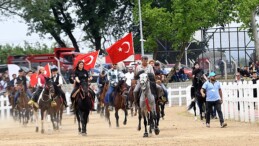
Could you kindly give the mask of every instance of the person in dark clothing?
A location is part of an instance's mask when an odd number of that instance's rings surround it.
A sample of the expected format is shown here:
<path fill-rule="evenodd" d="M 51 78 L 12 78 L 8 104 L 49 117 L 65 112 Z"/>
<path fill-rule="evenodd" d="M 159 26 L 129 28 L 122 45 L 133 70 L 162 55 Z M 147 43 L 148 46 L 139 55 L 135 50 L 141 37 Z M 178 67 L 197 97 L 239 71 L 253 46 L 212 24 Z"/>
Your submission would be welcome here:
<path fill-rule="evenodd" d="M 97 84 L 98 88 L 97 95 L 99 96 L 102 91 L 105 84 L 108 80 L 107 75 L 105 72 L 106 71 L 102 71 L 98 77 L 97 80 Z"/>
<path fill-rule="evenodd" d="M 14 99 L 14 104 L 17 104 L 18 97 L 20 96 L 21 89 L 24 88 L 24 91 L 26 91 L 26 93 L 30 100 L 32 98 L 32 94 L 30 90 L 28 89 L 27 80 L 24 74 L 24 72 L 21 68 L 19 71 L 19 74 L 17 78 L 16 79 L 15 81 L 14 79 L 14 84 L 17 88 L 18 86 L 18 89 L 15 94 Z M 23 87 L 21 87 L 22 85 Z"/>
<path fill-rule="evenodd" d="M 89 74 L 87 70 L 84 69 L 84 63 L 83 61 L 79 61 L 77 64 L 76 68 L 75 69 L 75 82 L 73 91 L 71 93 L 71 97 L 70 95 L 72 103 L 71 108 L 73 112 L 74 108 L 74 103 L 76 95 L 77 94 L 73 94 L 75 93 L 79 90 L 80 84 L 80 83 L 86 81 L 84 82 L 88 83 Z M 89 91 L 85 91 L 86 93 Z"/>
<path fill-rule="evenodd" d="M 55 90 L 56 94 L 60 97 L 62 97 L 64 104 L 65 107 L 67 107 L 67 103 L 64 91 L 61 89 L 62 83 L 63 85 L 62 77 L 57 73 L 58 69 L 57 68 L 53 68 L 52 70 L 51 68 L 52 76 L 51 78 L 54 84 L 53 83 Z"/>

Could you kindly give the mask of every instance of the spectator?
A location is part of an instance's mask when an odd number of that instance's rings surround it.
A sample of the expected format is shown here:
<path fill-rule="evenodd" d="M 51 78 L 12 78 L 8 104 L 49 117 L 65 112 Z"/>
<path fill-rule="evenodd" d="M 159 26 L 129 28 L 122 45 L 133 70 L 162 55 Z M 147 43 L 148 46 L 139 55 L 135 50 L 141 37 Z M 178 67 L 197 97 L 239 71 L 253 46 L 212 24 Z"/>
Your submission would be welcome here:
<path fill-rule="evenodd" d="M 0 90 L 1 92 L 5 92 L 7 85 L 7 78 L 3 77 L 1 78 L 0 79 Z"/>
<path fill-rule="evenodd" d="M 184 81 L 188 80 L 187 76 L 184 72 L 184 67 L 183 67 L 179 70 L 180 78 L 183 82 Z"/>
<path fill-rule="evenodd" d="M 224 63 L 222 59 L 220 59 L 218 63 L 219 68 L 221 73 L 221 77 L 224 77 Z"/>
<path fill-rule="evenodd" d="M 175 74 L 172 76 L 173 80 L 173 81 L 178 82 L 180 82 L 180 78 L 181 78 L 179 71 L 179 69 L 177 67 Z"/>
<path fill-rule="evenodd" d="M 14 81 L 16 80 L 17 76 L 18 75 L 14 74 L 12 76 L 13 78 L 10 82 L 10 86 L 14 87 Z"/>

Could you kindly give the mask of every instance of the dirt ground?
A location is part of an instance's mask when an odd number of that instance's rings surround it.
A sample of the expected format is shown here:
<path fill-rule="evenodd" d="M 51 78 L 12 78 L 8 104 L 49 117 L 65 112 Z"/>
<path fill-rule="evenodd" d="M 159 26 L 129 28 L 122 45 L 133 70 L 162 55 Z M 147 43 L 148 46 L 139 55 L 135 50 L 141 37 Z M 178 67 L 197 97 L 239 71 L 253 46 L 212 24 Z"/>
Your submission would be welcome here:
<path fill-rule="evenodd" d="M 46 130 L 46 134 L 36 133 L 35 130 L 35 125 L 31 122 L 25 127 L 16 122 L 11 119 L 1 120 L 0 123 L 0 145 L 6 146 L 15 145 L 27 146 L 38 145 L 42 146 L 46 145 L 57 146 L 77 146 L 90 145 L 88 146 L 96 145 L 115 146 L 119 145 L 123 146 L 134 145 L 155 145 L 159 146 L 174 145 L 195 145 L 199 146 L 204 145 L 204 146 L 213 145 L 232 145 L 239 146 L 240 145 L 259 146 L 259 126 L 256 124 L 236 122 L 234 121 L 225 121 L 229 124 L 227 128 L 220 128 L 218 120 L 213 119 L 211 123 L 211 128 L 206 128 L 203 122 L 199 120 L 195 121 L 193 116 L 186 112 L 185 107 L 167 107 L 165 119 L 160 122 L 160 135 L 151 134 L 149 138 L 143 138 L 144 129 L 142 125 L 142 131 L 137 131 L 137 123 L 138 125 L 137 117 L 133 117 L 129 116 L 127 125 L 122 125 L 123 115 L 120 111 L 120 128 L 115 128 L 115 120 L 114 113 L 111 113 L 112 127 L 109 127 L 105 119 L 100 117 L 101 116 L 94 111 L 90 116 L 90 120 L 88 124 L 88 131 L 87 136 L 82 136 L 77 133 L 77 124 L 74 124 L 74 120 L 73 116 L 64 115 L 63 124 L 61 131 L 54 131 L 51 133 Z"/>

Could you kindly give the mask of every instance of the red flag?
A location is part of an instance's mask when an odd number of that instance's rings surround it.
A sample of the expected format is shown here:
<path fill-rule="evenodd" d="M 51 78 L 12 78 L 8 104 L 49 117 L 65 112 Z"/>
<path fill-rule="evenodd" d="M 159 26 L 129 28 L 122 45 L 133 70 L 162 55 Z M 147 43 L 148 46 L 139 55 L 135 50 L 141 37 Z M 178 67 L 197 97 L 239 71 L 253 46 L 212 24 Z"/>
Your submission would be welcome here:
<path fill-rule="evenodd" d="M 50 68 L 49 63 L 44 66 L 45 70 L 45 76 L 49 78 L 51 77 L 51 72 Z"/>
<path fill-rule="evenodd" d="M 123 38 L 119 40 L 114 44 L 107 49 L 107 51 L 112 61 L 112 63 L 116 63 L 122 61 L 126 59 L 130 56 L 134 54 L 133 44 L 132 33 L 130 33 Z"/>
<path fill-rule="evenodd" d="M 33 73 L 30 78 L 30 85 L 31 87 L 35 87 L 37 83 L 38 74 L 37 73 Z"/>
<path fill-rule="evenodd" d="M 85 54 L 81 54 L 77 55 L 74 61 L 74 69 L 77 65 L 78 61 L 82 60 L 84 63 L 84 68 L 85 70 L 89 70 L 93 68 L 94 68 L 99 52 L 100 51 L 97 51 L 93 52 Z"/>

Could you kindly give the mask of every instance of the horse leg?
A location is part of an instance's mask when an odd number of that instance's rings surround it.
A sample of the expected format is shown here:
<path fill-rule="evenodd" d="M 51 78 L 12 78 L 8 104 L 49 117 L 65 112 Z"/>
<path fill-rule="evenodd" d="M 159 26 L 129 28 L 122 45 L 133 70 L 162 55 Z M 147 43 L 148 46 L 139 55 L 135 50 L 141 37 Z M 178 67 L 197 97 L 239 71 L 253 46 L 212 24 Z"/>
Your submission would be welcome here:
<path fill-rule="evenodd" d="M 39 119 L 38 115 L 38 111 L 37 110 L 33 110 L 33 114 L 35 119 L 35 128 L 36 126 L 35 132 L 38 132 L 39 130 L 39 124 L 38 126 L 39 122 L 38 124 L 38 117 Z"/>
<path fill-rule="evenodd" d="M 154 124 L 155 126 L 154 130 L 156 135 L 158 135 L 160 132 L 159 128 L 158 128 L 160 116 L 160 114 L 156 114 L 155 110 L 153 113 Z"/>
<path fill-rule="evenodd" d="M 200 113 L 200 119 L 203 120 L 203 117 L 202 112 L 203 114 L 203 108 L 202 101 L 198 99 L 197 102 L 198 100 L 198 105 Z"/>
<path fill-rule="evenodd" d="M 127 120 L 128 112 L 125 108 L 124 111 L 125 116 L 123 124 L 126 125 L 127 124 Z"/>
<path fill-rule="evenodd" d="M 82 136 L 85 136 L 86 134 L 86 125 L 88 118 L 87 120 L 86 112 L 80 112 L 81 114 L 80 113 L 82 127 Z"/>
<path fill-rule="evenodd" d="M 105 116 L 107 121 L 108 119 L 109 127 L 111 127 L 110 114 L 109 110 L 108 109 L 108 105 L 106 105 L 105 108 Z"/>
<path fill-rule="evenodd" d="M 118 110 L 115 110 L 115 114 L 116 122 L 116 127 L 119 127 L 119 119 Z"/>
<path fill-rule="evenodd" d="M 136 130 L 140 131 L 141 129 L 141 122 L 142 116 L 140 111 L 142 110 L 139 108 L 139 114 L 138 118 L 139 120 L 138 129 Z"/>
<path fill-rule="evenodd" d="M 197 117 L 196 109 L 196 102 L 192 102 L 193 106 L 194 113 L 195 119 L 196 121 L 197 119 L 196 115 Z"/>
<path fill-rule="evenodd" d="M 75 112 L 78 125 L 78 132 L 80 135 L 81 131 L 81 124 L 80 120 L 79 111 L 77 111 Z"/>
<path fill-rule="evenodd" d="M 162 119 L 164 119 L 165 113 L 164 111 L 165 107 L 165 103 L 163 103 L 160 105 L 161 109 L 161 115 Z M 160 118 L 160 114 L 158 114 L 159 116 Z"/>
<path fill-rule="evenodd" d="M 142 113 L 143 115 L 144 121 L 145 131 L 143 137 L 148 137 L 147 126 L 148 122 L 147 121 L 147 115 L 146 117 L 144 113 Z"/>
<path fill-rule="evenodd" d="M 45 113 L 44 115 L 45 111 L 43 110 L 41 110 L 41 133 L 43 134 L 45 132 L 44 129 L 44 121 Z"/>

